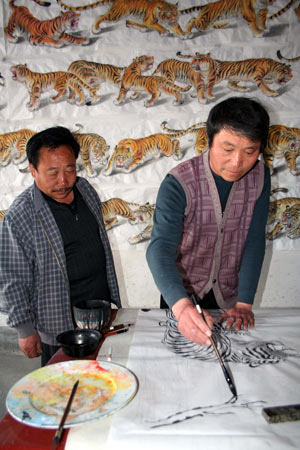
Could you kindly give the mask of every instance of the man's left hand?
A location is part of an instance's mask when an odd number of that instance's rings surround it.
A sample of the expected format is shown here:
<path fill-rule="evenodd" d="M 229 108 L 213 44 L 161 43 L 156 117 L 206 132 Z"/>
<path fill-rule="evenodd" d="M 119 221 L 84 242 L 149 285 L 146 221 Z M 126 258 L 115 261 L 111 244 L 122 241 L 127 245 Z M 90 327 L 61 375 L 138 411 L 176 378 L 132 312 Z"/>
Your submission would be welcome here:
<path fill-rule="evenodd" d="M 221 322 L 227 321 L 226 326 L 227 330 L 233 328 L 236 332 L 242 329 L 247 331 L 248 327 L 253 328 L 254 326 L 254 315 L 252 311 L 252 305 L 245 303 L 237 302 L 235 306 L 229 309 L 221 315 Z"/>

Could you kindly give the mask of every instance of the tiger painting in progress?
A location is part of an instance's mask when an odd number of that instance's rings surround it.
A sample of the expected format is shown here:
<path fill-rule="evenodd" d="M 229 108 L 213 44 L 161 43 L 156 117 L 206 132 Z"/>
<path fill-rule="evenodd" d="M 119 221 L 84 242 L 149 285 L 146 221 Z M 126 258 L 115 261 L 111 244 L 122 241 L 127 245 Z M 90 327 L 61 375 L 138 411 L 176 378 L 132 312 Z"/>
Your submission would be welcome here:
<path fill-rule="evenodd" d="M 23 162 L 26 158 L 26 145 L 28 141 L 36 132 L 29 129 L 19 129 L 21 130 L 6 133 L 0 135 L 0 154 L 1 166 L 7 166 L 10 162 L 13 150 L 16 149 L 18 154 L 13 160 L 13 164 L 19 164 Z"/>
<path fill-rule="evenodd" d="M 213 61 L 211 57 L 206 58 L 202 57 L 199 62 L 201 66 L 201 71 L 194 71 L 193 66 L 195 60 L 193 59 L 190 63 L 185 61 L 180 61 L 176 59 L 168 59 L 161 62 L 153 73 L 155 75 L 160 74 L 168 80 L 172 82 L 176 80 L 190 84 L 195 88 L 197 95 L 199 103 L 206 103 L 207 101 L 205 94 L 205 86 L 207 85 L 211 71 L 211 66 L 213 65 Z"/>
<path fill-rule="evenodd" d="M 181 130 L 168 128 L 166 120 L 161 123 L 161 128 L 174 138 L 177 138 L 187 134 L 195 134 L 196 138 L 194 146 L 196 154 L 199 155 L 203 154 L 204 152 L 208 150 L 208 140 L 207 136 L 205 123 L 201 122 L 195 124 L 191 126 L 186 129 Z"/>
<path fill-rule="evenodd" d="M 88 85 L 82 80 L 74 74 L 60 71 L 58 72 L 40 73 L 34 72 L 27 68 L 27 64 L 11 66 L 12 78 L 15 80 L 25 84 L 30 96 L 30 100 L 27 104 L 28 109 L 32 111 L 38 109 L 40 102 L 42 93 L 49 91 L 53 89 L 58 93 L 55 96 L 50 98 L 50 102 L 55 103 L 68 94 L 68 100 L 71 104 L 76 101 L 77 105 L 90 104 L 95 103 L 99 97 L 97 96 L 96 89 Z M 84 91 L 88 92 L 92 98 L 87 101 L 85 99 Z M 76 100 L 76 94 L 79 99 Z"/>
<path fill-rule="evenodd" d="M 32 15 L 26 7 L 22 6 L 15 6 L 14 0 L 10 0 L 9 4 L 13 11 L 9 19 L 8 25 L 5 28 L 5 32 L 7 37 L 10 42 L 14 43 L 18 42 L 17 34 L 22 34 L 28 36 L 30 43 L 34 45 L 47 45 L 53 47 L 59 48 L 67 44 L 86 45 L 89 43 L 89 39 L 84 37 L 77 37 L 67 33 L 66 30 L 75 31 L 78 27 L 80 14 L 72 11 L 65 12 L 55 18 L 47 20 L 39 20 Z"/>
<path fill-rule="evenodd" d="M 269 204 L 269 212 L 267 222 L 268 225 L 275 223 L 274 227 L 271 231 L 266 233 L 266 239 L 273 240 L 279 237 L 284 230 L 292 227 L 296 222 L 295 218 L 296 216 L 295 211 L 299 210 L 300 202 L 300 198 L 294 197 L 286 197 L 281 199 L 272 201 Z M 280 191 L 287 192 L 287 189 L 283 188 L 278 188 L 271 191 L 271 195 L 275 192 Z M 289 218 L 288 214 L 291 210 L 292 212 Z M 292 229 L 297 228 L 297 225 Z M 292 235 L 294 233 L 290 230 Z M 294 210 L 293 208 L 297 208 Z"/>
<path fill-rule="evenodd" d="M 89 177 L 93 177 L 97 176 L 97 171 L 93 169 L 91 159 L 91 152 L 94 157 L 101 166 L 106 166 L 109 155 L 108 153 L 109 147 L 103 137 L 95 133 L 80 133 L 77 131 L 72 133 L 80 146 L 80 154 L 83 165 Z M 83 125 L 77 124 L 81 129 Z"/>
<path fill-rule="evenodd" d="M 145 107 L 153 106 L 160 96 L 162 91 L 175 97 L 173 104 L 177 106 L 183 103 L 183 98 L 180 92 L 187 92 L 191 87 L 190 85 L 186 87 L 180 87 L 168 80 L 164 77 L 155 75 L 144 76 L 142 73 L 152 68 L 154 60 L 153 56 L 142 55 L 142 56 L 135 58 L 129 66 L 125 70 L 122 76 L 120 90 L 118 98 L 113 103 L 117 105 L 124 103 L 127 92 L 131 90 L 135 92 L 131 95 L 131 99 L 137 99 L 140 95 L 141 92 L 145 92 L 151 95 L 150 99 L 144 102 Z"/>
<path fill-rule="evenodd" d="M 229 18 L 240 17 L 246 21 L 255 37 L 262 37 L 267 30 L 266 19 L 271 20 L 273 16 L 267 17 L 268 11 L 268 6 L 272 5 L 277 0 L 220 0 L 218 1 L 209 3 L 180 10 L 180 14 L 187 14 L 200 11 L 198 17 L 194 18 L 191 18 L 186 27 L 185 32 L 189 34 L 195 29 L 202 32 L 206 31 L 210 28 L 220 29 L 226 27 L 230 23 L 225 20 Z M 275 15 L 277 17 L 288 9 L 286 7 Z"/>
<path fill-rule="evenodd" d="M 119 170 L 126 173 L 129 173 L 143 164 L 147 161 L 154 158 L 158 158 L 162 155 L 169 157 L 170 156 L 177 160 L 181 159 L 183 155 L 181 151 L 179 141 L 171 136 L 162 133 L 158 133 L 143 138 L 135 139 L 127 138 L 122 140 L 117 144 L 105 170 L 101 173 L 105 175 L 111 175 L 114 170 Z"/>
<path fill-rule="evenodd" d="M 176 35 L 185 38 L 186 36 L 178 23 L 179 15 L 179 11 L 176 5 L 163 0 L 104 0 L 97 1 L 94 3 L 84 6 L 72 7 L 68 5 L 61 0 L 57 0 L 57 3 L 64 9 L 75 11 L 81 11 L 112 3 L 109 9 L 105 14 L 98 17 L 93 26 L 92 31 L 94 34 L 98 34 L 102 31 L 100 25 L 104 22 L 115 22 L 120 20 L 125 17 L 134 16 L 141 18 L 142 23 L 135 22 L 131 20 L 126 20 L 126 26 L 135 28 L 141 31 L 154 30 L 163 36 L 169 33 L 169 29 Z"/>
<path fill-rule="evenodd" d="M 281 86 L 285 84 L 292 79 L 293 75 L 290 65 L 278 62 L 269 58 L 254 58 L 238 61 L 224 61 L 212 59 L 210 67 L 211 69 L 205 91 L 206 97 L 211 100 L 214 99 L 213 93 L 213 89 L 215 85 L 223 81 L 228 80 L 227 87 L 240 92 L 246 92 L 250 89 L 246 86 L 240 86 L 240 82 L 247 82 L 255 83 L 257 87 L 265 95 L 275 97 L 279 95 L 279 92 L 269 87 L 268 84 L 276 83 Z M 201 54 L 196 53 L 196 57 L 193 61 L 192 67 L 196 71 L 202 72 L 201 61 Z M 210 57 L 209 53 L 202 56 L 206 60 Z"/>
<path fill-rule="evenodd" d="M 137 218 L 135 212 L 141 205 L 137 203 L 128 202 L 120 198 L 112 198 L 106 201 L 103 201 L 101 205 L 103 218 L 105 224 L 106 230 L 108 230 L 118 223 L 118 216 L 122 217 L 129 221 L 130 224 L 134 224 L 137 223 Z"/>
<path fill-rule="evenodd" d="M 300 154 L 300 129 L 298 128 L 281 125 L 273 125 L 269 127 L 269 131 L 267 145 L 263 153 L 263 157 L 266 164 L 269 168 L 272 175 L 274 172 L 273 164 L 275 158 L 284 158 L 287 164 L 292 175 L 297 175 L 298 171 L 296 165 L 296 159 Z"/>

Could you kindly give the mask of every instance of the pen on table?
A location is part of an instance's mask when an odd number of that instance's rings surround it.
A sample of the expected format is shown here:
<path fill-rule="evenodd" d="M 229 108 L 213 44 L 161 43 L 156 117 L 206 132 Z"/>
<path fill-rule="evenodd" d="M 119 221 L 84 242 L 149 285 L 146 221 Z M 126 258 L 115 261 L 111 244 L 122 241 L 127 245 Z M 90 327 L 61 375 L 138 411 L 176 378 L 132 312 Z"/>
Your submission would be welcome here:
<path fill-rule="evenodd" d="M 212 336 L 209 338 L 213 347 L 220 364 L 226 381 L 232 394 L 237 398 L 237 392 L 231 377 L 226 368 L 219 352 Z M 196 294 L 192 294 L 191 297 L 194 304 L 195 305 L 198 312 L 200 314 L 206 324 L 206 320 L 204 316 L 201 308 L 195 295 Z"/>
<path fill-rule="evenodd" d="M 58 428 L 55 434 L 53 441 L 56 446 L 59 443 L 61 439 L 64 426 L 66 420 L 68 415 L 71 408 L 72 402 L 76 392 L 79 383 L 78 379 L 73 386 L 69 399 L 66 406 L 62 417 Z"/>
<path fill-rule="evenodd" d="M 111 336 L 127 332 L 128 330 L 129 332 L 129 328 L 126 328 L 122 329 L 118 329 L 120 330 L 105 333 L 105 337 Z"/>
<path fill-rule="evenodd" d="M 129 323 L 127 324 L 123 324 L 113 325 L 109 327 L 106 329 L 104 330 L 108 332 L 112 331 L 115 331 L 123 328 L 127 328 L 132 326 L 135 324 L 133 323 Z"/>

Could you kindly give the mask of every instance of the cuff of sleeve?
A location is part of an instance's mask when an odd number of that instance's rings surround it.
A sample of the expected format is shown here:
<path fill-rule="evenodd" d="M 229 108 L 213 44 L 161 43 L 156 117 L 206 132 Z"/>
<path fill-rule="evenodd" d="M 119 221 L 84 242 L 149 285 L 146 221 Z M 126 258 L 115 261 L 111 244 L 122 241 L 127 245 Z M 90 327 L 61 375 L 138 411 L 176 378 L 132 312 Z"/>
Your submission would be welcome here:
<path fill-rule="evenodd" d="M 249 292 L 248 290 L 246 291 L 239 291 L 238 294 L 236 301 L 236 302 L 240 302 L 249 304 L 253 304 L 255 295 L 255 292 Z"/>
<path fill-rule="evenodd" d="M 170 287 L 163 293 L 163 298 L 170 308 L 172 308 L 176 302 L 182 298 L 187 297 L 187 293 L 184 287 L 182 286 L 175 286 L 177 285 Z"/>
<path fill-rule="evenodd" d="M 16 329 L 18 336 L 18 338 L 25 338 L 29 336 L 31 336 L 36 333 L 36 330 L 31 322 L 27 322 L 14 327 Z"/>

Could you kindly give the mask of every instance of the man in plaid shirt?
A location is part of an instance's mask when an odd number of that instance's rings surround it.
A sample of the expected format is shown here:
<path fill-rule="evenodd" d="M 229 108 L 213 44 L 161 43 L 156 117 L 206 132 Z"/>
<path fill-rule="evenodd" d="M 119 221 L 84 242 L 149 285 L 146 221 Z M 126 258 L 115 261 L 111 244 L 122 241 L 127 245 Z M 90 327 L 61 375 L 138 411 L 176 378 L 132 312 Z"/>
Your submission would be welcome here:
<path fill-rule="evenodd" d="M 112 254 L 102 217 L 101 202 L 96 192 L 87 180 L 76 176 L 76 162 L 80 149 L 78 144 L 71 132 L 63 127 L 52 127 L 36 134 L 28 141 L 26 151 L 34 184 L 17 197 L 6 214 L 1 224 L 0 285 L 0 310 L 8 315 L 8 325 L 17 330 L 20 348 L 28 358 L 33 358 L 42 354 L 42 366 L 46 363 L 57 350 L 56 336 L 62 332 L 74 328 L 73 307 L 79 301 L 93 299 L 110 299 L 117 307 L 121 307 L 118 286 Z"/>

